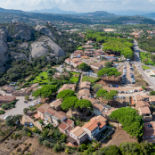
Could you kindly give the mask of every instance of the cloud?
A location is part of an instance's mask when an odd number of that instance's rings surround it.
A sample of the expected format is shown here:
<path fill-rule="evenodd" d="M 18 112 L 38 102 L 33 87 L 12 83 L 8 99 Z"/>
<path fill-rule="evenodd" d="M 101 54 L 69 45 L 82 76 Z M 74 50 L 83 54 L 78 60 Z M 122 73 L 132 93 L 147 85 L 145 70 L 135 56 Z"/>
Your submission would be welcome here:
<path fill-rule="evenodd" d="M 102 10 L 109 11 L 113 12 L 117 10 L 129 10 L 127 9 L 133 10 L 137 10 L 146 11 L 144 10 L 154 11 L 155 5 L 155 0 L 112 0 L 0 0 L 0 7 L 8 8 L 9 9 L 13 9 L 30 10 L 49 9 L 54 7 L 58 7 L 65 10 L 80 11 L 85 12 L 89 11 Z"/>

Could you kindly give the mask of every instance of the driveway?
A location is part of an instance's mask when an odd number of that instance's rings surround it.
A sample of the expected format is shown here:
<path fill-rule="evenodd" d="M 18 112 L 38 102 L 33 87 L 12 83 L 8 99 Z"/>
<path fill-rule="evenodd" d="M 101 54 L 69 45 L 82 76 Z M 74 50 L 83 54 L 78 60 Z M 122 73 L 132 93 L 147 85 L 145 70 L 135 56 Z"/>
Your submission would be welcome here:
<path fill-rule="evenodd" d="M 23 108 L 29 108 L 27 107 L 32 106 L 36 104 L 38 104 L 36 103 L 40 101 L 38 100 L 33 100 L 27 103 L 24 103 L 25 99 L 25 97 L 16 97 L 18 101 L 17 100 L 16 107 L 15 108 L 8 110 L 6 110 L 4 115 L 0 115 L 1 120 L 2 119 L 4 119 L 8 116 L 13 115 L 20 115 L 18 114 L 23 115 L 24 114 L 23 110 L 25 109 Z"/>

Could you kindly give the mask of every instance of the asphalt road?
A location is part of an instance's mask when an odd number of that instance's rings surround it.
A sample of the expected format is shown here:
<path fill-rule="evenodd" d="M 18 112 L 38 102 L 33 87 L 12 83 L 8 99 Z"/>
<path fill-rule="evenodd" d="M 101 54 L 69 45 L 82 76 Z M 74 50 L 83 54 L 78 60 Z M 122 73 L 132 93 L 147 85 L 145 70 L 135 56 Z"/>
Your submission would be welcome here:
<path fill-rule="evenodd" d="M 138 44 L 136 40 L 135 40 L 134 44 L 135 48 L 134 55 L 135 53 L 135 59 L 134 63 L 136 68 L 140 74 L 141 74 L 144 79 L 149 85 L 151 89 L 155 90 L 155 80 L 152 79 L 152 77 L 147 76 L 142 67 L 143 64 L 142 64 L 140 60 L 139 53 L 145 51 L 141 49 L 138 47 Z"/>

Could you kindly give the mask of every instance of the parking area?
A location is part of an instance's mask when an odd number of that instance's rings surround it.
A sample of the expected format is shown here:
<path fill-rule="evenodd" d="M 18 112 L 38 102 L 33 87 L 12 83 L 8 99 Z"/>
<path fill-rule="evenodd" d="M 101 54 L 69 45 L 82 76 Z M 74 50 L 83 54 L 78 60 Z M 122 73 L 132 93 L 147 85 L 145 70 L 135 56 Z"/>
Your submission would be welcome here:
<path fill-rule="evenodd" d="M 27 107 L 33 106 L 40 103 L 40 100 L 39 99 L 26 102 L 25 101 L 25 97 L 16 97 L 18 101 L 17 100 L 16 107 L 15 108 L 8 110 L 5 111 L 5 114 L 1 115 L 0 116 L 1 119 L 7 119 L 5 118 L 11 115 L 21 115 L 25 112 L 23 112 L 24 108 L 29 108 Z"/>

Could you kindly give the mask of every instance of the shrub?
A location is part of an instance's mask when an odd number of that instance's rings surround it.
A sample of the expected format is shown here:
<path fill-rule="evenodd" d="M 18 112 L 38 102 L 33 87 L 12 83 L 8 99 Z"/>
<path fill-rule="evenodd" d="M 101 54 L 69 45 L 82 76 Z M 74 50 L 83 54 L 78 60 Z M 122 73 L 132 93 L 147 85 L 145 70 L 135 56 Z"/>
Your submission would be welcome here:
<path fill-rule="evenodd" d="M 151 91 L 150 94 L 151 95 L 155 95 L 155 91 Z"/>
<path fill-rule="evenodd" d="M 0 115 L 5 114 L 5 111 L 1 110 L 0 111 Z"/>

